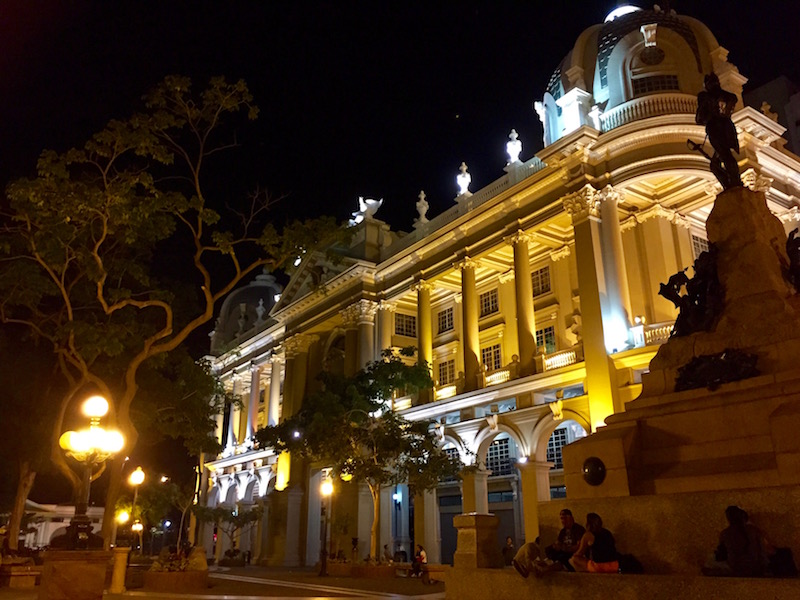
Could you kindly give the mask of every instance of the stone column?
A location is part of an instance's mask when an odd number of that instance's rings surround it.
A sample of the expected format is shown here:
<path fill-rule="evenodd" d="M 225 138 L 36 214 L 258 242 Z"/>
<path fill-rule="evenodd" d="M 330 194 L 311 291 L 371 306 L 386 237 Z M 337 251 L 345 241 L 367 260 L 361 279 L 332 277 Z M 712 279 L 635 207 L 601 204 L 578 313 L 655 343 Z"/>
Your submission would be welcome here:
<path fill-rule="evenodd" d="M 283 419 L 293 415 L 300 409 L 305 395 L 306 385 L 308 378 L 308 353 L 310 345 L 319 339 L 317 335 L 297 334 L 286 340 L 285 344 L 287 361 L 291 361 L 291 389 L 287 391 L 285 383 L 284 390 Z"/>
<path fill-rule="evenodd" d="M 520 362 L 520 376 L 532 375 L 535 371 L 534 356 L 537 352 L 535 333 L 536 330 L 530 264 L 528 248 L 529 236 L 520 230 L 505 240 L 513 247 L 514 261 L 517 328 Z"/>
<path fill-rule="evenodd" d="M 251 365 L 251 383 L 247 414 L 247 438 L 252 439 L 255 434 L 258 427 L 258 414 L 260 395 L 260 382 L 261 366 L 253 362 Z"/>
<path fill-rule="evenodd" d="M 430 370 L 432 367 L 433 353 L 432 336 L 431 293 L 433 285 L 424 280 L 420 280 L 411 288 L 417 292 L 417 336 L 418 364 L 427 364 Z M 432 401 L 432 395 L 431 390 L 421 390 L 419 393 L 419 399 L 420 403 Z"/>
<path fill-rule="evenodd" d="M 351 378 L 359 369 L 359 343 L 358 320 L 358 309 L 357 305 L 352 305 L 340 311 L 340 313 L 345 331 L 344 375 Z"/>
<path fill-rule="evenodd" d="M 539 526 L 538 503 L 549 499 L 549 472 L 554 463 L 529 461 L 525 463 L 516 463 L 520 473 L 520 490 L 522 494 L 522 506 L 524 518 L 524 533 L 526 542 L 533 542 L 539 535 Z M 544 476 L 546 485 L 542 485 L 542 476 Z"/>
<path fill-rule="evenodd" d="M 481 468 L 465 472 L 461 474 L 462 484 L 462 513 L 471 513 L 488 514 L 488 478 L 490 471 Z"/>
<path fill-rule="evenodd" d="M 396 309 L 396 305 L 390 302 L 381 301 L 378 306 L 377 320 L 378 338 L 378 343 L 375 352 L 375 360 L 378 360 L 381 356 L 382 351 L 392 347 L 392 336 L 394 329 L 394 313 Z"/>
<path fill-rule="evenodd" d="M 476 281 L 475 270 L 480 264 L 476 261 L 468 257 L 455 264 L 454 267 L 461 270 L 462 280 L 463 349 L 464 357 L 465 392 L 478 389 L 478 377 L 481 367 L 479 329 L 478 323 L 479 315 L 478 299 L 476 289 Z"/>
<path fill-rule="evenodd" d="M 357 356 L 356 371 L 364 368 L 375 356 L 374 341 L 375 332 L 374 327 L 375 316 L 378 307 L 377 303 L 369 300 L 362 299 L 341 312 L 345 325 L 349 328 L 357 327 Z"/>
<path fill-rule="evenodd" d="M 371 493 L 366 483 L 360 483 L 358 486 L 358 508 L 357 526 L 358 548 L 358 557 L 360 561 L 370 554 L 371 529 L 373 516 L 373 505 Z"/>
<path fill-rule="evenodd" d="M 600 192 L 599 197 L 601 201 L 600 210 L 602 221 L 601 227 L 603 235 L 603 255 L 608 282 L 610 317 L 615 321 L 614 325 L 618 327 L 624 327 L 626 331 L 630 328 L 631 314 L 630 291 L 625 263 L 619 217 L 618 202 L 624 198 L 621 193 L 610 185 L 606 185 Z"/>
<path fill-rule="evenodd" d="M 586 391 L 590 400 L 590 412 L 592 431 L 603 425 L 605 418 L 614 413 L 618 403 L 618 393 L 615 368 L 608 354 L 604 315 L 607 311 L 606 305 L 608 294 L 603 262 L 599 212 L 601 200 L 597 191 L 588 184 L 579 191 L 564 197 L 562 201 L 565 209 L 572 218 L 574 235 L 582 320 L 582 335 L 586 368 Z"/>
<path fill-rule="evenodd" d="M 440 518 L 437 492 L 435 488 L 424 492 L 424 513 L 425 517 L 424 532 L 424 538 L 426 543 L 422 545 L 426 550 L 428 557 L 428 562 L 437 564 L 441 562 L 441 535 Z"/>
<path fill-rule="evenodd" d="M 226 450 L 231 450 L 238 444 L 237 431 L 238 433 L 239 410 L 234 404 L 230 404 L 228 408 L 229 417 L 228 422 L 228 426 Z M 232 395 L 238 398 L 240 391 L 240 376 L 234 373 L 232 383 Z"/>
<path fill-rule="evenodd" d="M 279 421 L 280 411 L 281 385 L 281 360 L 277 355 L 273 354 L 271 362 L 271 367 L 268 412 L 267 417 L 268 425 L 272 426 L 277 425 Z"/>

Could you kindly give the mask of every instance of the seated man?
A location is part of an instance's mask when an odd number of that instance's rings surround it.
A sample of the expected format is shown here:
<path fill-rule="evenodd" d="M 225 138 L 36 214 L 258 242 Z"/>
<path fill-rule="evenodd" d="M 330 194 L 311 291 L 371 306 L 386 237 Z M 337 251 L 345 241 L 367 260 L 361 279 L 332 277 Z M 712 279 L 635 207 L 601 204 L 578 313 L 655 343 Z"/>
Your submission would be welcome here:
<path fill-rule="evenodd" d="M 584 527 L 576 523 L 570 509 L 562 509 L 559 515 L 562 524 L 562 528 L 555 543 L 545 548 L 545 555 L 552 563 L 540 567 L 547 571 L 556 571 L 565 569 L 570 571 L 574 570 L 569 561 L 577 549 L 581 539 L 585 532 Z"/>

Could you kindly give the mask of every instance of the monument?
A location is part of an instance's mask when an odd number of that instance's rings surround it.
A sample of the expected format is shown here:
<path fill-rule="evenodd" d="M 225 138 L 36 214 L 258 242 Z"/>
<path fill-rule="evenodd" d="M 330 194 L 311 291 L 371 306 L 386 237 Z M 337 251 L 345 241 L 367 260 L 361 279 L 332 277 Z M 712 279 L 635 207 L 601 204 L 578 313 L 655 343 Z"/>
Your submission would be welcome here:
<path fill-rule="evenodd" d="M 781 535 L 777 543 L 799 550 L 800 528 L 795 524 L 800 505 L 800 372 L 796 358 L 800 350 L 800 296 L 791 282 L 786 233 L 779 220 L 769 212 L 764 194 L 735 186 L 719 194 L 706 225 L 713 254 L 699 258 L 694 268 L 699 271 L 716 270 L 698 286 L 707 290 L 717 284 L 722 294 L 710 316 L 700 307 L 690 278 L 672 277 L 666 294 L 688 311 L 697 311 L 704 317 L 692 320 L 694 327 L 678 330 L 659 350 L 642 379 L 643 394 L 626 405 L 625 411 L 606 418 L 606 427 L 564 449 L 565 477 L 570 501 L 584 498 L 610 521 L 623 522 L 646 538 L 660 530 L 658 551 L 641 550 L 643 563 L 657 564 L 656 571 L 693 573 L 714 545 L 715 526 L 727 504 L 744 504 L 763 530 Z M 663 514 L 669 514 L 675 526 L 664 527 Z"/>

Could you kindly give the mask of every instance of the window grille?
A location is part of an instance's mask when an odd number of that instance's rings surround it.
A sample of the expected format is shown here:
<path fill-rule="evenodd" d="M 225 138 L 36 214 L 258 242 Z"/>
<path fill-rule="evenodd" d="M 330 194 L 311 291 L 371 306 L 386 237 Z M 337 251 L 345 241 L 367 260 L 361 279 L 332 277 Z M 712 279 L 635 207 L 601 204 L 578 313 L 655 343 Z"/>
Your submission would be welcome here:
<path fill-rule="evenodd" d="M 480 317 L 484 317 L 499 312 L 498 295 L 497 288 L 488 292 L 481 294 L 479 298 L 480 306 Z"/>
<path fill-rule="evenodd" d="M 492 476 L 508 475 L 514 473 L 514 464 L 511 457 L 510 450 L 510 441 L 507 437 L 502 439 L 494 440 L 489 447 L 486 460 L 486 468 L 492 472 Z"/>
<path fill-rule="evenodd" d="M 491 371 L 499 369 L 502 367 L 501 354 L 501 348 L 499 344 L 495 344 L 481 349 L 481 359 L 486 368 Z"/>
<path fill-rule="evenodd" d="M 438 363 L 438 381 L 440 386 L 451 384 L 455 381 L 455 363 L 454 359 Z"/>
<path fill-rule="evenodd" d="M 553 431 L 548 441 L 546 457 L 547 462 L 551 462 L 554 463 L 554 469 L 563 469 L 562 449 L 567 443 L 567 432 L 566 428 L 561 428 Z"/>
<path fill-rule="evenodd" d="M 679 91 L 678 79 L 677 75 L 652 75 L 650 76 L 642 77 L 632 80 L 634 96 L 639 96 L 666 91 Z"/>
<path fill-rule="evenodd" d="M 438 333 L 440 334 L 454 329 L 454 316 L 453 309 L 454 308 L 450 307 L 439 312 L 437 317 L 438 325 Z"/>
<path fill-rule="evenodd" d="M 692 235 L 692 244 L 694 256 L 695 259 L 699 257 L 702 252 L 709 250 L 709 243 L 707 239 L 701 237 L 696 235 Z"/>
<path fill-rule="evenodd" d="M 542 268 L 534 271 L 531 274 L 532 281 L 533 295 L 535 297 L 551 292 L 550 271 L 549 265 Z"/>
<path fill-rule="evenodd" d="M 536 341 L 537 347 L 544 347 L 545 353 L 549 354 L 556 351 L 556 340 L 555 331 L 553 326 L 550 326 L 536 331 Z"/>
<path fill-rule="evenodd" d="M 400 313 L 395 313 L 395 334 L 410 337 L 417 337 L 416 316 Z"/>

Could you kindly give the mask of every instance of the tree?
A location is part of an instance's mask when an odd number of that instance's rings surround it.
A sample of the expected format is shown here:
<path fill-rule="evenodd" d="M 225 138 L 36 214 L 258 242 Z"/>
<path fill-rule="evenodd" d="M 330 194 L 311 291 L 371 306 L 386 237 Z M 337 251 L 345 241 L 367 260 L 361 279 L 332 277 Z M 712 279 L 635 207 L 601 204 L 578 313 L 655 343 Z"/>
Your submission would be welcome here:
<path fill-rule="evenodd" d="M 123 121 L 113 120 L 83 146 L 60 154 L 45 150 L 38 161 L 38 177 L 14 182 L 6 190 L 8 203 L 0 238 L 0 321 L 24 325 L 53 348 L 67 389 L 56 402 L 56 419 L 50 434 L 52 460 L 76 489 L 79 481 L 56 444 L 72 400 L 88 393 L 101 393 L 112 402 L 112 418 L 125 436 L 127 453 L 136 445 L 139 433 L 132 419 L 132 408 L 139 395 L 141 370 L 148 361 L 179 348 L 195 330 L 213 318 L 215 305 L 246 277 L 263 267 L 291 270 L 294 259 L 319 245 L 326 247 L 344 231 L 327 218 L 290 222 L 279 229 L 268 221 L 272 199 L 265 195 L 253 195 L 244 209 L 217 212 L 222 202 L 207 192 L 205 168 L 217 153 L 235 145 L 223 132 L 223 124 L 243 113 L 252 120 L 259 112 L 245 83 L 214 78 L 201 94 L 193 94 L 190 79 L 171 75 L 145 97 L 146 110 Z M 112 465 L 103 529 L 106 545 L 110 541 L 114 508 L 121 486 L 121 460 Z M 181 272 L 188 277 L 193 298 L 187 300 L 174 280 L 165 279 L 162 272 L 185 258 Z"/>
<path fill-rule="evenodd" d="M 288 451 L 330 467 L 334 475 L 365 482 L 369 488 L 373 504 L 373 518 L 370 543 L 370 556 L 378 557 L 378 531 L 380 515 L 380 492 L 383 487 L 407 481 L 412 488 L 421 491 L 435 487 L 441 479 L 457 473 L 461 464 L 446 454 L 439 443 L 431 421 L 408 421 L 387 406 L 396 389 L 411 393 L 432 387 L 433 382 L 427 365 L 407 365 L 402 358 L 413 356 L 415 348 L 404 348 L 398 355 L 389 350 L 383 352 L 383 360 L 372 362 L 351 378 L 325 372 L 321 373 L 322 389 L 306 398 L 299 412 L 279 425 L 262 429 L 256 434 L 260 443 L 280 451 Z"/>
<path fill-rule="evenodd" d="M 218 532 L 221 532 L 228 538 L 232 557 L 236 554 L 235 544 L 237 540 L 255 526 L 263 515 L 263 508 L 260 504 L 247 509 L 235 508 L 224 505 L 211 508 L 195 505 L 193 510 L 198 520 L 202 522 L 216 523 Z"/>
<path fill-rule="evenodd" d="M 178 526 L 178 533 L 176 545 L 180 548 L 186 523 L 184 522 L 194 503 L 195 493 L 194 487 L 170 482 L 164 483 L 151 483 L 141 491 L 141 508 L 146 523 L 154 524 L 159 522 L 174 510 L 181 514 Z"/>

